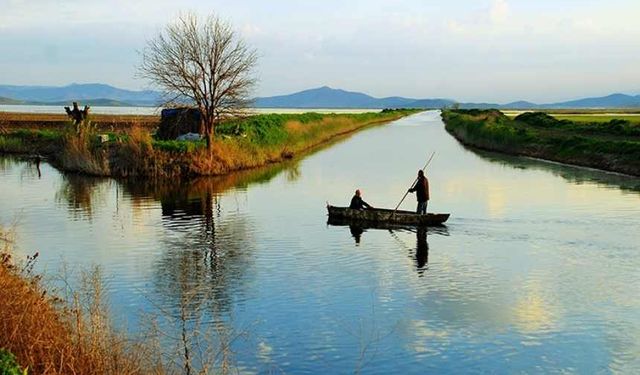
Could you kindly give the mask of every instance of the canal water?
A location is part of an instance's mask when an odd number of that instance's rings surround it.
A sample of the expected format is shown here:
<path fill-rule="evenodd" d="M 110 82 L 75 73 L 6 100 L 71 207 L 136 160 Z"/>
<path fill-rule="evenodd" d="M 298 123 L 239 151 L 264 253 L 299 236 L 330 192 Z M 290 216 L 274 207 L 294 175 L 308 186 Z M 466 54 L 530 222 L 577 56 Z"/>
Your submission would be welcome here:
<path fill-rule="evenodd" d="M 242 373 L 443 373 L 447 372 L 542 373 L 640 372 L 640 179 L 534 160 L 467 150 L 446 133 L 438 112 L 432 110 L 366 130 L 288 164 L 212 179 L 165 183 L 127 182 L 63 174 L 43 163 L 40 175 L 30 162 L 8 157 L 0 158 L 0 222 L 6 226 L 16 220 L 18 250 L 22 255 L 39 251 L 38 269 L 55 279 L 64 263 L 72 287 L 77 287 L 78 271 L 99 264 L 104 275 L 114 319 L 134 333 L 142 330 L 146 316 L 163 316 L 169 331 L 180 326 L 173 319 L 182 315 L 216 340 L 231 344 L 223 357 Z M 375 207 L 394 207 L 431 153 L 436 152 L 427 172 L 431 188 L 430 212 L 451 212 L 446 227 L 426 230 L 384 230 L 327 225 L 325 204 L 347 205 L 356 187 L 362 190 L 364 199 Z M 416 197 L 409 195 L 402 208 L 414 209 Z"/>

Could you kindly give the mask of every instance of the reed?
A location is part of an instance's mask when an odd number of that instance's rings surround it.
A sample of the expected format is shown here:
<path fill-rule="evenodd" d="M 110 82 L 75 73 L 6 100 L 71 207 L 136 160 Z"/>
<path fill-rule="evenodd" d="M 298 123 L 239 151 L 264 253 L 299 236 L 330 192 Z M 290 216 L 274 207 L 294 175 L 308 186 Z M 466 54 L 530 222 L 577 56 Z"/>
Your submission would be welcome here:
<path fill-rule="evenodd" d="M 72 295 L 70 304 L 52 294 L 43 285 L 41 276 L 34 274 L 32 268 L 39 254 L 28 257 L 26 262 L 15 262 L 12 250 L 12 233 L 0 228 L 0 300 L 2 304 L 0 311 L 0 347 L 13 354 L 21 369 L 27 369 L 29 374 L 162 374 L 163 366 L 155 361 L 152 348 L 140 341 L 131 342 L 126 335 L 114 329 L 110 321 L 101 286 L 99 273 L 95 272 L 84 274 L 84 288 Z"/>

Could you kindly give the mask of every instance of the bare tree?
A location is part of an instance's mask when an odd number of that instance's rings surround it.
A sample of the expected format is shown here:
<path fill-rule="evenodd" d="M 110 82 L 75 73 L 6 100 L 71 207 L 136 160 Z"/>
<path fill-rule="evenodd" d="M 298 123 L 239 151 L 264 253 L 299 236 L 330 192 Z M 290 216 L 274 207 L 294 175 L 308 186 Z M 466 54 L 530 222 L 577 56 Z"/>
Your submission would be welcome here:
<path fill-rule="evenodd" d="M 201 131 L 205 137 L 210 149 L 216 126 L 223 118 L 236 115 L 249 104 L 249 97 L 256 82 L 252 72 L 258 59 L 255 50 L 248 47 L 227 22 L 214 15 L 209 16 L 203 20 L 193 13 L 184 13 L 171 23 L 157 36 L 148 42 L 143 54 L 143 62 L 139 69 L 142 77 L 150 80 L 165 92 L 164 105 L 187 100 L 191 101 L 199 108 L 201 115 Z"/>

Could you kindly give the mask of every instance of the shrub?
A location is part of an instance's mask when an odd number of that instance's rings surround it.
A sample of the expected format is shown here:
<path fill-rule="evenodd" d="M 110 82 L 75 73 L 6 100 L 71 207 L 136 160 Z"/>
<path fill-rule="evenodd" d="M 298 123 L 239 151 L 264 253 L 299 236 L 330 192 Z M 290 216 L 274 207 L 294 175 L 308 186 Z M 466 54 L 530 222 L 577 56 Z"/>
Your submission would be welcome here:
<path fill-rule="evenodd" d="M 22 370 L 16 361 L 15 356 L 10 352 L 4 349 L 0 349 L 0 374 L 5 375 L 27 375 L 27 369 Z"/>

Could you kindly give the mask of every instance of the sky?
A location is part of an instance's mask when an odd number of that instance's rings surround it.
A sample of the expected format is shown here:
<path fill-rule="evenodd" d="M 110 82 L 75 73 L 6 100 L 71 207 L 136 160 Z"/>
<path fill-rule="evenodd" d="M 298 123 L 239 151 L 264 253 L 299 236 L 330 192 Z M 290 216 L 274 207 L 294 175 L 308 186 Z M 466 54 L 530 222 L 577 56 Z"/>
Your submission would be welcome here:
<path fill-rule="evenodd" d="M 448 98 L 464 101 L 504 102 L 526 100 L 542 103 L 615 93 L 640 94 L 640 0 L 454 0 L 442 1 L 420 0 L 325 0 L 321 1 L 253 0 L 222 1 L 170 0 L 0 0 L 0 84 L 31 85 L 59 85 L 98 82 L 130 89 L 152 88 L 151 84 L 135 77 L 145 43 L 181 12 L 192 11 L 203 16 L 213 13 L 229 21 L 246 42 L 257 50 L 260 59 L 255 73 L 259 81 L 255 91 L 256 96 L 279 95 L 321 86 L 364 92 L 377 97 L 400 96 L 419 98 Z"/>

